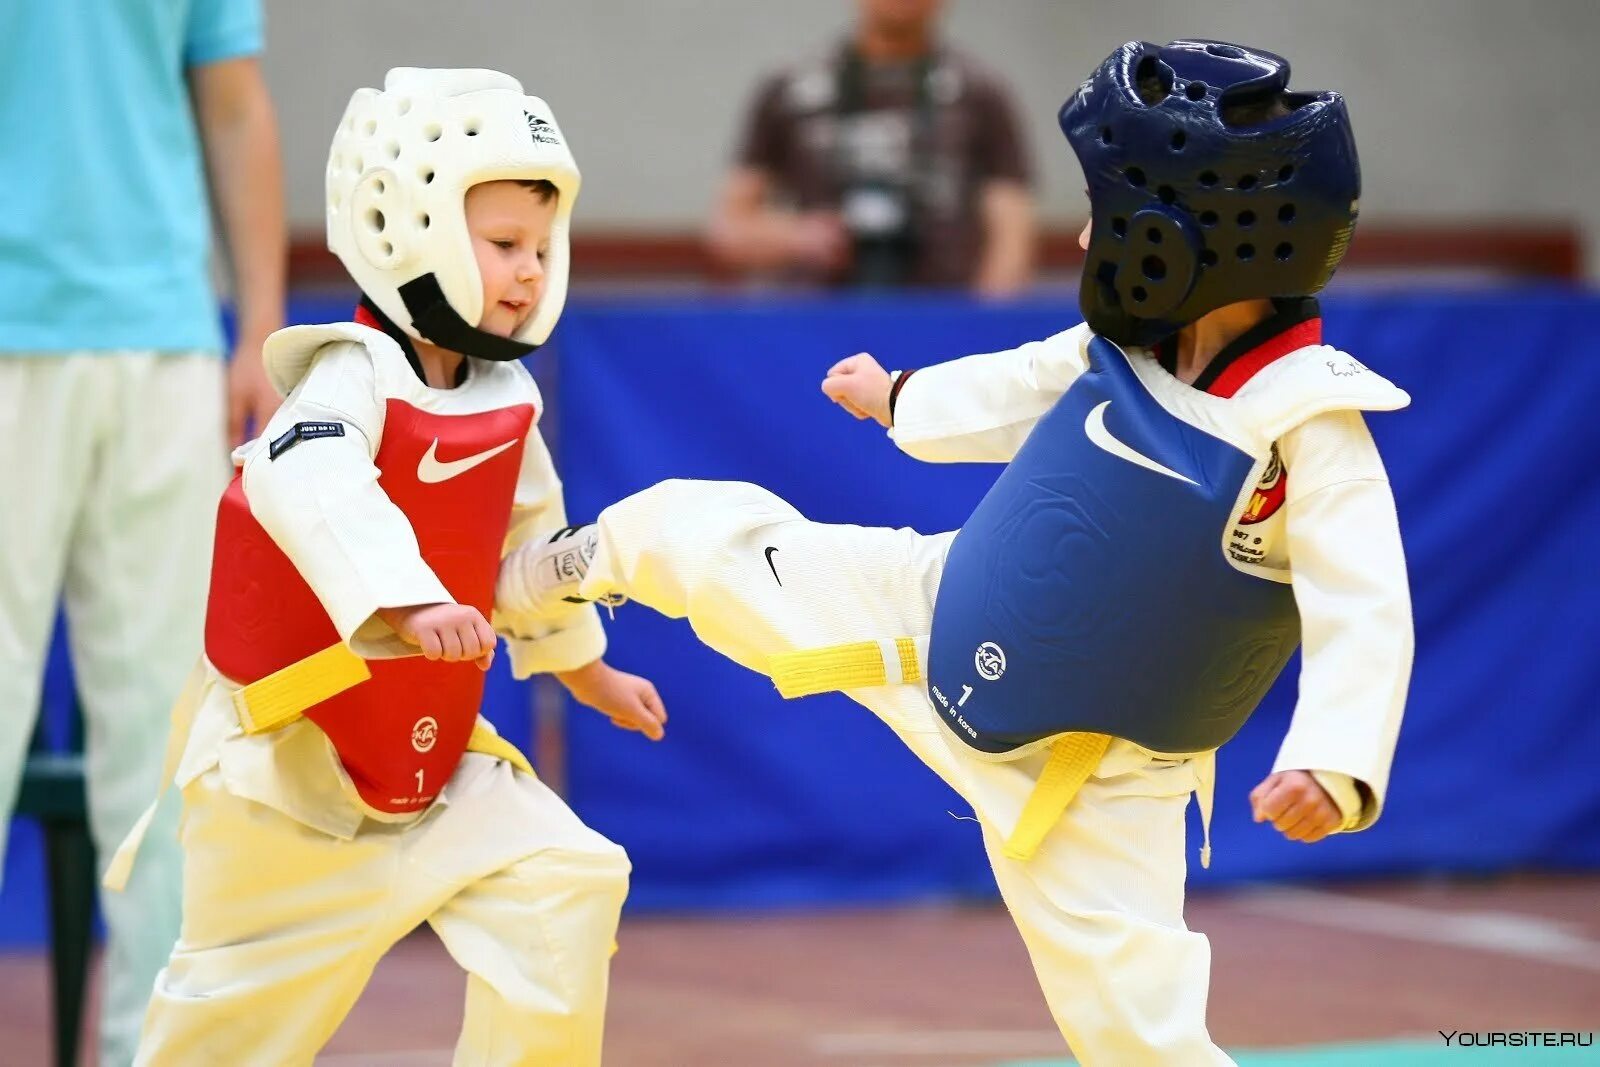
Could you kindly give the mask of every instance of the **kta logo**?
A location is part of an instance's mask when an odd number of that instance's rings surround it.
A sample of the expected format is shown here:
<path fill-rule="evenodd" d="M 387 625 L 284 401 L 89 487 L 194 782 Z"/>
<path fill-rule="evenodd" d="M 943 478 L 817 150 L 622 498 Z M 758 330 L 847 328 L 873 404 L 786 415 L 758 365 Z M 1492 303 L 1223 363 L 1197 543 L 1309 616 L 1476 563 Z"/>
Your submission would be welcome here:
<path fill-rule="evenodd" d="M 418 753 L 425 753 L 431 750 L 436 744 L 438 731 L 438 723 L 432 716 L 424 716 L 415 723 L 411 732 L 411 744 Z"/>
<path fill-rule="evenodd" d="M 986 680 L 993 681 L 998 680 L 1006 670 L 1006 658 L 1002 648 L 993 642 L 983 642 L 977 649 L 975 655 L 975 666 L 980 676 Z"/>

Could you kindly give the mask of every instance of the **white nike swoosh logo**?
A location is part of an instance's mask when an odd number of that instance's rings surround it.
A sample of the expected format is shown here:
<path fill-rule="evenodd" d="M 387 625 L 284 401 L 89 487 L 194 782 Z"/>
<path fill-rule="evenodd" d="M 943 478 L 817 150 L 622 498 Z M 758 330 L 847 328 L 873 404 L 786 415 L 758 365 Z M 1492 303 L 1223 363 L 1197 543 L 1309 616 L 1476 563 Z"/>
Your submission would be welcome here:
<path fill-rule="evenodd" d="M 1200 484 L 1192 479 L 1175 471 L 1138 452 L 1113 436 L 1104 424 L 1104 413 L 1112 401 L 1107 400 L 1100 403 L 1091 410 L 1085 420 L 1085 432 L 1090 441 L 1108 453 L 1149 470 L 1194 485 Z"/>
<path fill-rule="evenodd" d="M 461 459 L 442 462 L 437 460 L 436 455 L 438 440 L 435 439 L 418 464 L 418 479 L 424 483 L 431 484 L 443 482 L 453 478 L 477 466 L 510 448 L 516 443 L 515 439 L 503 443 L 490 449 Z"/>

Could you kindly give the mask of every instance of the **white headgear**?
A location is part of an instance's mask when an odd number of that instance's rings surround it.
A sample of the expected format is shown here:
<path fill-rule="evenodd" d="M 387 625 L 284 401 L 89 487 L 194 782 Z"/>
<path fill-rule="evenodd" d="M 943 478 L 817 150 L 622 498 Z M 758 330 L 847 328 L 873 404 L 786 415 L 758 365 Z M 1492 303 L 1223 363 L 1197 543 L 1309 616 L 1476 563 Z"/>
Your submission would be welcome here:
<path fill-rule="evenodd" d="M 327 241 L 365 295 L 411 336 L 470 354 L 499 359 L 516 358 L 545 341 L 559 318 L 567 291 L 569 255 L 568 224 L 581 177 L 549 106 L 541 98 L 526 96 L 518 80 L 495 71 L 397 68 L 388 71 L 382 92 L 365 87 L 353 93 L 333 141 L 326 174 Z M 483 314 L 482 284 L 465 219 L 464 198 L 471 185 L 499 179 L 549 180 L 560 192 L 545 261 L 545 283 L 539 302 L 513 339 L 475 329 Z"/>

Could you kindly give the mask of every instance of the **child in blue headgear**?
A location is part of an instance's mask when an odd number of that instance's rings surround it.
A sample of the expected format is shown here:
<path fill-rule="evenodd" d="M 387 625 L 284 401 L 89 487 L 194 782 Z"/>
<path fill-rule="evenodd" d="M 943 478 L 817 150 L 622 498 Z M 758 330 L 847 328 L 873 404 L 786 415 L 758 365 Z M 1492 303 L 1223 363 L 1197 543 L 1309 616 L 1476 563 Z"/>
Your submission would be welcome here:
<path fill-rule="evenodd" d="M 1009 464 L 962 530 L 941 535 L 812 523 L 767 490 L 741 483 L 666 482 L 604 510 L 596 524 L 545 547 L 530 546 L 502 573 L 511 599 L 538 605 L 622 595 L 690 621 L 705 643 L 775 680 L 787 697 L 837 688 L 871 709 L 973 806 L 1003 896 L 1024 938 L 1054 1017 L 1082 1064 L 1228 1064 L 1206 1031 L 1209 943 L 1183 924 L 1185 804 L 1194 792 L 1208 821 L 1215 751 L 1241 727 L 1296 647 L 1304 648 L 1298 705 L 1273 773 L 1250 794 L 1255 816 L 1298 842 L 1370 826 L 1381 809 L 1410 673 L 1413 639 L 1405 566 L 1391 489 L 1361 412 L 1403 408 L 1406 394 L 1322 339 L 1315 294 L 1339 263 L 1355 220 L 1360 179 L 1347 113 L 1339 95 L 1289 92 L 1287 62 L 1269 53 L 1215 42 L 1179 41 L 1163 47 L 1135 41 L 1115 51 L 1064 105 L 1060 122 L 1085 170 L 1092 210 L 1081 299 L 1087 323 L 1017 349 L 890 375 L 866 354 L 833 366 L 822 389 L 858 418 L 876 418 L 908 454 L 931 461 Z"/>

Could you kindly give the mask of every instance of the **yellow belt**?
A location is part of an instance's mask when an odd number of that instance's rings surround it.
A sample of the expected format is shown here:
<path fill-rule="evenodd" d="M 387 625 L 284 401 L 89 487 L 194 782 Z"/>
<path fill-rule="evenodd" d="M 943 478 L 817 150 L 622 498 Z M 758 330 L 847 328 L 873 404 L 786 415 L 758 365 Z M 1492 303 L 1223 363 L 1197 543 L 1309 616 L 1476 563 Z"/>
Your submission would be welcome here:
<path fill-rule="evenodd" d="M 234 692 L 232 700 L 245 733 L 257 734 L 280 728 L 300 718 L 305 710 L 372 677 L 365 661 L 341 644 L 320 651 Z M 162 795 L 173 781 L 191 729 L 194 714 L 202 699 L 207 672 L 204 659 L 197 663 L 172 709 L 172 720 L 159 792 L 111 857 L 101 883 L 109 891 L 120 892 L 125 887 L 141 844 L 152 822 Z M 480 721 L 475 723 L 466 749 L 505 760 L 532 777 L 536 773 L 522 752 Z"/>
<path fill-rule="evenodd" d="M 241 725 L 247 734 L 259 734 L 280 728 L 300 718 L 306 710 L 369 679 L 372 673 L 365 661 L 341 642 L 304 658 L 235 691 L 232 697 Z M 503 759 L 530 776 L 536 774 L 525 754 L 478 720 L 469 736 L 467 750 Z"/>
<path fill-rule="evenodd" d="M 305 710 L 369 679 L 371 675 L 366 662 L 341 643 L 302 659 L 235 691 L 232 698 L 242 726 L 247 734 L 257 734 L 280 728 L 300 718 Z M 530 776 L 537 777 L 527 757 L 511 743 L 497 734 L 480 720 L 475 723 L 467 743 L 467 750 L 503 759 Z M 609 953 L 614 956 L 619 948 L 613 939 Z"/>
<path fill-rule="evenodd" d="M 1082 786 L 1100 763 L 1111 741 L 1110 735 L 1085 732 L 1072 732 L 1060 735 L 1051 742 L 1049 760 L 1029 796 L 1015 826 L 1002 848 L 1008 858 L 1024 861 L 1031 859 L 1047 834 L 1058 822 Z"/>
<path fill-rule="evenodd" d="M 768 659 L 768 672 L 783 697 L 789 699 L 831 691 L 920 682 L 924 677 L 921 658 L 925 655 L 926 639 L 902 637 L 890 640 L 858 642 L 776 654 Z M 1062 734 L 1051 742 L 1050 757 L 1002 850 L 1009 858 L 1025 861 L 1030 859 L 1104 756 L 1112 738 L 1107 734 L 1078 732 Z"/>
<path fill-rule="evenodd" d="M 891 640 L 858 642 L 776 654 L 768 658 L 768 672 L 785 700 L 827 692 L 894 684 L 910 684 L 923 680 L 921 661 L 926 645 L 913 638 L 902 637 Z"/>

